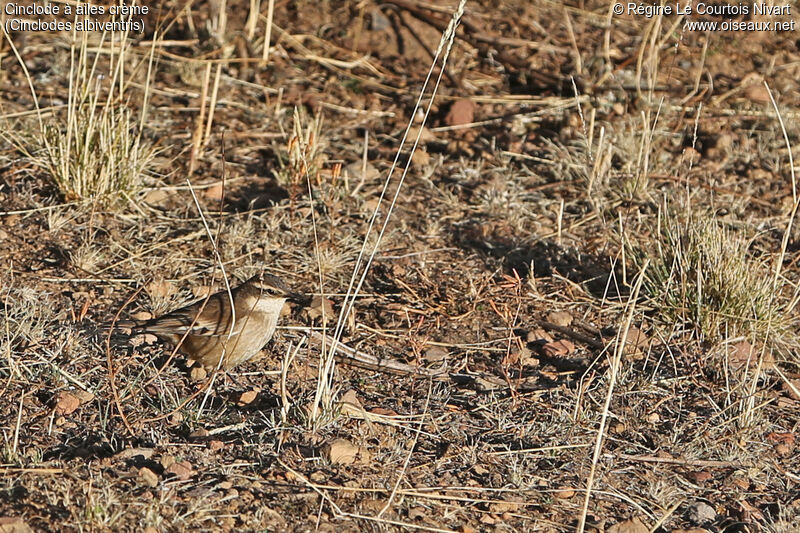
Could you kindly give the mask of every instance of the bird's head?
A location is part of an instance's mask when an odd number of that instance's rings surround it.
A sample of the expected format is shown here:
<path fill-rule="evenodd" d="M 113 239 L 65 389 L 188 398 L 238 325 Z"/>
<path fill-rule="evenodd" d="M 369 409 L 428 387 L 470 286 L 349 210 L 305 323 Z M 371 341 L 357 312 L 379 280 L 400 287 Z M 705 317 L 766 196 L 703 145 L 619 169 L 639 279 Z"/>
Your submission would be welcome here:
<path fill-rule="evenodd" d="M 255 276 L 246 282 L 259 292 L 262 297 L 265 296 L 273 298 L 285 299 L 303 305 L 308 305 L 310 299 L 302 294 L 292 291 L 284 281 L 278 277 L 264 272 Z"/>

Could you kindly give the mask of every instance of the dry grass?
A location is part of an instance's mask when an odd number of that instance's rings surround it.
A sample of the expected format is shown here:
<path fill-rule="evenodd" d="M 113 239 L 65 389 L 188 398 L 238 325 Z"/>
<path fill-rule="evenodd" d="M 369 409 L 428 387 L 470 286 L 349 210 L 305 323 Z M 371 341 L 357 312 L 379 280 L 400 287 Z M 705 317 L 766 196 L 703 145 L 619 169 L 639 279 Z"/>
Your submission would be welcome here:
<path fill-rule="evenodd" d="M 470 2 L 424 131 L 417 96 L 454 6 L 412 2 L 343 4 L 231 1 L 166 7 L 145 35 L 86 35 L 66 46 L 36 34 L 0 48 L 0 101 L 4 128 L 0 189 L 0 374 L 3 398 L 0 516 L 19 517 L 39 530 L 504 531 L 601 531 L 634 516 L 655 531 L 723 528 L 732 522 L 775 533 L 794 531 L 800 511 L 796 496 L 798 401 L 796 228 L 788 222 L 795 200 L 788 150 L 796 149 L 795 49 L 780 35 L 738 40 L 727 34 L 681 34 L 675 19 L 614 17 L 602 3 Z M 106 346 L 105 323 L 143 311 L 160 314 L 223 284 L 220 269 L 234 283 L 263 268 L 304 292 L 330 300 L 334 313 L 289 308 L 263 358 L 216 377 L 211 389 L 168 346 L 114 334 Z M 305 336 L 313 326 L 361 352 L 444 375 L 392 375 L 346 364 Z M 452 124 L 454 103 L 468 98 L 474 105 L 465 125 Z M 421 131 L 417 152 L 398 147 L 410 122 L 409 142 Z M 768 76 L 777 104 L 760 91 L 755 75 Z M 706 523 L 695 515 L 701 502 L 718 514 Z M 55 94 L 64 94 L 64 108 L 49 109 Z M 769 68 L 759 59 L 766 51 L 776 58 Z"/>

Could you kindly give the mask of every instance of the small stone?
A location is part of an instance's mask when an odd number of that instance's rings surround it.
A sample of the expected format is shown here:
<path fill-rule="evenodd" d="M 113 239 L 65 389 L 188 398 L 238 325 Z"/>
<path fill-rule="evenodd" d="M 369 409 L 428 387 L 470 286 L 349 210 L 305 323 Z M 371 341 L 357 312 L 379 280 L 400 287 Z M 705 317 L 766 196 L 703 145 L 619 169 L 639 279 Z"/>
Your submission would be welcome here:
<path fill-rule="evenodd" d="M 165 205 L 170 196 L 167 192 L 161 189 L 156 189 L 147 192 L 144 197 L 144 202 L 153 206 L 160 206 Z"/>
<path fill-rule="evenodd" d="M 165 474 L 172 474 L 180 480 L 187 480 L 191 478 L 194 474 L 191 464 L 187 461 L 180 462 L 176 462 L 171 465 L 165 470 Z"/>
<path fill-rule="evenodd" d="M 236 403 L 240 406 L 245 406 L 250 404 L 255 401 L 261 391 L 261 388 L 255 388 L 250 390 L 242 392 L 238 397 Z"/>
<path fill-rule="evenodd" d="M 611 526 L 607 529 L 607 533 L 649 533 L 650 529 L 637 517 L 633 518 Z"/>
<path fill-rule="evenodd" d="M 560 311 L 556 312 L 552 312 L 547 315 L 547 320 L 550 322 L 559 326 L 566 327 L 570 326 L 573 320 L 573 318 L 571 314 L 565 311 Z"/>
<path fill-rule="evenodd" d="M 201 366 L 194 366 L 189 373 L 190 379 L 194 382 L 201 382 L 206 380 L 208 375 L 205 368 Z"/>
<path fill-rule="evenodd" d="M 447 358 L 448 354 L 447 350 L 440 346 L 431 346 L 424 351 L 423 357 L 426 361 L 433 362 L 438 362 L 443 360 Z"/>
<path fill-rule="evenodd" d="M 324 312 L 325 320 L 329 322 L 335 318 L 334 311 L 331 300 L 325 299 L 318 295 L 313 297 L 309 306 L 304 309 L 305 313 L 312 321 L 322 317 Z"/>
<path fill-rule="evenodd" d="M 0 517 L 0 533 L 33 533 L 32 528 L 20 517 Z"/>
<path fill-rule="evenodd" d="M 550 357 L 560 357 L 567 356 L 573 353 L 575 349 L 575 345 L 569 340 L 564 339 L 545 344 L 542 348 L 543 353 Z"/>
<path fill-rule="evenodd" d="M 80 402 L 79 398 L 69 392 L 61 391 L 56 395 L 55 408 L 56 413 L 62 415 L 67 415 L 72 413 L 80 407 Z"/>
<path fill-rule="evenodd" d="M 708 504 L 704 502 L 697 502 L 689 506 L 687 513 L 688 520 L 693 523 L 699 525 L 704 523 L 713 521 L 716 517 L 716 510 Z"/>
<path fill-rule="evenodd" d="M 449 126 L 456 126 L 469 124 L 473 122 L 475 111 L 477 107 L 476 103 L 469 99 L 458 99 L 451 105 L 450 109 L 445 117 L 444 122 Z"/>
<path fill-rule="evenodd" d="M 354 464 L 360 451 L 360 448 L 349 441 L 348 440 L 339 438 L 332 441 L 323 448 L 323 453 L 330 462 L 334 464 Z"/>
<path fill-rule="evenodd" d="M 141 467 L 138 472 L 138 478 L 140 483 L 144 485 L 149 487 L 154 488 L 158 486 L 159 480 L 158 476 L 150 469 L 146 467 Z"/>

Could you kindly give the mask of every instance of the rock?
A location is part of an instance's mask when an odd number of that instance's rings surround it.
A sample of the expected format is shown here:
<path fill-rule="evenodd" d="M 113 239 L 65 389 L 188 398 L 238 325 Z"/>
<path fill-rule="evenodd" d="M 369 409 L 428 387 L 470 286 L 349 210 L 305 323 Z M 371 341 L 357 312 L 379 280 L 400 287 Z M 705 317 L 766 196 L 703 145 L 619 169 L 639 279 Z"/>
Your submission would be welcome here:
<path fill-rule="evenodd" d="M 459 99 L 452 104 L 449 111 L 445 117 L 444 122 L 449 126 L 456 126 L 468 124 L 474 122 L 474 116 L 477 105 L 471 99 Z"/>
<path fill-rule="evenodd" d="M 566 327 L 570 326 L 573 320 L 573 318 L 571 314 L 565 311 L 560 311 L 556 312 L 552 312 L 547 315 L 547 320 L 550 322 L 559 326 Z"/>
<path fill-rule="evenodd" d="M 339 438 L 332 441 L 323 447 L 323 453 L 328 460 L 334 464 L 354 464 L 358 456 L 363 450 L 346 439 Z"/>
<path fill-rule="evenodd" d="M 563 357 L 572 354 L 575 350 L 575 346 L 570 340 L 557 340 L 559 341 L 550 342 L 541 347 L 544 354 L 550 357 Z"/>
<path fill-rule="evenodd" d="M 57 414 L 64 415 L 70 414 L 77 410 L 81 403 L 79 398 L 67 391 L 61 391 L 56 395 L 55 404 L 55 410 Z"/>
<path fill-rule="evenodd" d="M 191 478 L 194 474 L 191 464 L 187 461 L 183 461 L 179 462 L 176 462 L 171 465 L 165 470 L 165 474 L 169 474 L 174 475 L 177 479 L 182 480 L 187 480 Z"/>
<path fill-rule="evenodd" d="M 704 502 L 696 502 L 689 506 L 687 513 L 688 520 L 693 523 L 699 525 L 704 523 L 713 521 L 716 517 L 716 510 L 708 504 Z"/>
<path fill-rule="evenodd" d="M 149 487 L 154 488 L 159 485 L 159 477 L 150 469 L 146 467 L 141 467 L 138 472 L 138 479 L 140 483 L 144 485 Z"/>
<path fill-rule="evenodd" d="M 650 529 L 637 517 L 634 518 L 621 522 L 611 526 L 607 529 L 607 533 L 649 533 Z"/>
<path fill-rule="evenodd" d="M 440 346 L 430 346 L 424 351 L 423 357 L 426 361 L 433 362 L 438 362 L 446 359 L 448 355 L 448 351 L 444 348 Z"/>
<path fill-rule="evenodd" d="M 33 529 L 20 517 L 0 517 L 0 533 L 33 533 Z"/>
<path fill-rule="evenodd" d="M 331 300 L 322 298 L 322 297 L 318 295 L 313 297 L 309 306 L 304 309 L 306 316 L 311 320 L 315 320 L 322 317 L 324 312 L 326 322 L 329 322 L 335 319 L 336 317 Z"/>

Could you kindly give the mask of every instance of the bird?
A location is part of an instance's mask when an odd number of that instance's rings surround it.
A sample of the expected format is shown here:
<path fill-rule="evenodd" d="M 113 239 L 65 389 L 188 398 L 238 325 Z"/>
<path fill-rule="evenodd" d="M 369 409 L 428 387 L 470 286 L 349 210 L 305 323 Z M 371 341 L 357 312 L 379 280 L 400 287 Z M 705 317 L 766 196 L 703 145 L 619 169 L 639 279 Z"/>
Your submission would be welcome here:
<path fill-rule="evenodd" d="M 263 272 L 250 278 L 230 291 L 223 290 L 153 319 L 119 323 L 120 327 L 128 327 L 135 333 L 150 333 L 174 345 L 190 359 L 208 369 L 220 368 L 228 370 L 251 359 L 267 344 L 274 334 L 281 311 L 287 300 L 305 305 L 309 301 L 306 297 L 291 290 L 279 277 Z M 233 303 L 233 312 L 231 312 L 231 299 Z"/>

